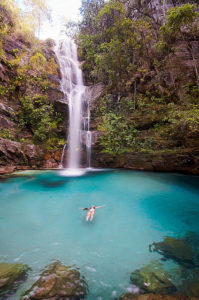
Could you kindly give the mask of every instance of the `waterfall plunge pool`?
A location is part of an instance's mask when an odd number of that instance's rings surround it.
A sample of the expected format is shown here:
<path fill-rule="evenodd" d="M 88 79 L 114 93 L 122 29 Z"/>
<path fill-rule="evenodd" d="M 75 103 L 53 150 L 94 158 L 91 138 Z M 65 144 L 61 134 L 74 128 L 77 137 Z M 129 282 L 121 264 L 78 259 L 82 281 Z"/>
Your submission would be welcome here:
<path fill-rule="evenodd" d="M 76 265 L 88 283 L 89 289 L 88 299 L 115 299 L 120 295 L 132 289 L 130 282 L 131 272 L 144 266 L 155 260 L 159 260 L 170 273 L 173 281 L 180 290 L 183 280 L 179 275 L 178 268 L 183 267 L 171 259 L 162 262 L 162 256 L 156 252 L 149 252 L 149 243 L 162 241 L 165 236 L 171 236 L 177 238 L 189 235 L 193 237 L 195 245 L 199 234 L 199 177 L 183 175 L 120 170 L 111 170 L 102 172 L 89 172 L 80 177 L 74 177 L 60 176 L 60 171 L 24 172 L 0 182 L 1 197 L 0 202 L 0 216 L 1 220 L 0 239 L 0 261 L 9 263 L 18 262 L 28 264 L 31 268 L 28 278 L 16 293 L 8 299 L 18 299 L 22 290 L 27 289 L 36 281 L 44 267 L 55 260 L 59 260 L 65 265 Z M 86 212 L 79 209 L 81 207 L 99 206 L 105 204 L 106 206 L 96 210 L 93 222 L 85 222 Z"/>

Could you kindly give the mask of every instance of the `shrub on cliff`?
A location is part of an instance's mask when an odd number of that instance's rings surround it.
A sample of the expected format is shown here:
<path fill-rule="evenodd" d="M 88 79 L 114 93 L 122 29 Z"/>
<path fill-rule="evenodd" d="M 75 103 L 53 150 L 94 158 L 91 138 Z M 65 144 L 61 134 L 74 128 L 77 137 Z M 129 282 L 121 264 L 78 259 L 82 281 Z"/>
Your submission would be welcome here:
<path fill-rule="evenodd" d="M 37 69 L 38 70 L 44 70 L 45 64 L 46 64 L 46 60 L 42 53 L 37 52 L 37 53 L 33 55 L 30 59 L 30 63 L 32 67 Z"/>
<path fill-rule="evenodd" d="M 62 120 L 61 115 L 55 112 L 52 105 L 48 101 L 46 96 L 37 95 L 32 99 L 28 96 L 22 97 L 19 99 L 21 106 L 21 108 L 18 115 L 19 119 L 19 124 L 20 128 L 24 128 L 28 129 L 32 132 L 33 136 L 33 141 L 36 143 L 44 143 L 42 144 L 48 143 L 49 139 L 57 138 L 56 129 L 59 125 Z"/>

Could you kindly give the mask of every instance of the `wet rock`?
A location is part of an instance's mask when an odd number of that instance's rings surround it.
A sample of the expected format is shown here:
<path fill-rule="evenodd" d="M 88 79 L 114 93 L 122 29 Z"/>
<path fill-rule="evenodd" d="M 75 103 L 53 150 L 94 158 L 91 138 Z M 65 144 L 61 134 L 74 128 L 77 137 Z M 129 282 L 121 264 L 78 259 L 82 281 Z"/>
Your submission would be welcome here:
<path fill-rule="evenodd" d="M 193 149 L 179 149 L 179 151 L 164 151 L 142 152 L 137 152 L 127 153 L 120 155 L 115 155 L 115 156 L 106 153 L 102 153 L 102 148 L 97 141 L 97 144 L 92 147 L 92 166 L 95 167 L 127 168 L 125 169 L 140 170 L 153 171 L 180 172 L 194 174 L 196 175 L 199 174 L 199 152 Z"/>
<path fill-rule="evenodd" d="M 127 293 L 120 297 L 119 300 L 198 300 L 198 298 L 194 297 L 190 297 L 182 295 L 157 295 L 153 294 L 137 295 L 131 293 Z"/>
<path fill-rule="evenodd" d="M 49 101 L 54 105 L 56 111 L 62 114 L 64 117 L 66 119 L 68 115 L 68 105 L 66 99 L 64 99 L 64 95 L 62 91 L 60 91 L 59 87 L 57 87 L 49 86 L 47 92 Z"/>
<path fill-rule="evenodd" d="M 61 160 L 62 153 L 62 149 L 56 151 L 52 151 L 54 150 L 48 152 L 48 153 L 45 154 L 44 159 L 44 163 L 43 167 L 48 169 L 53 168 L 58 168 L 59 165 Z"/>
<path fill-rule="evenodd" d="M 0 167 L 0 175 L 9 174 L 13 172 L 14 172 L 15 168 L 14 166 L 8 166 L 4 167 Z"/>
<path fill-rule="evenodd" d="M 63 115 L 65 122 L 68 118 L 69 112 L 68 108 L 68 104 L 66 100 L 67 99 L 57 99 L 57 100 L 53 102 L 53 104 L 55 107 L 57 112 L 61 113 Z M 63 97 L 63 94 L 62 95 Z"/>
<path fill-rule="evenodd" d="M 87 286 L 85 282 L 81 277 L 79 271 L 70 267 L 64 266 L 59 262 L 55 262 L 48 266 L 48 269 L 43 272 L 38 280 L 29 290 L 25 292 L 24 296 L 20 299 L 25 300 L 43 299 L 47 300 L 49 299 L 58 300 L 58 299 L 65 300 L 76 300 L 85 299 L 87 291 Z"/>
<path fill-rule="evenodd" d="M 43 160 L 43 155 L 44 155 L 43 151 L 39 146 L 32 144 L 28 144 L 23 147 L 23 153 L 25 157 L 25 161 L 27 162 L 28 160 L 28 165 L 40 165 Z"/>
<path fill-rule="evenodd" d="M 193 266 L 194 268 L 194 252 L 192 246 L 188 244 L 185 240 L 181 239 L 177 239 L 173 237 L 170 237 L 166 236 L 162 242 L 157 242 L 152 243 L 149 247 L 150 247 L 151 251 L 157 252 L 162 255 L 166 258 L 170 258 L 174 260 L 183 266 L 192 268 Z"/>
<path fill-rule="evenodd" d="M 91 102 L 91 106 L 92 108 L 90 109 L 93 109 L 97 103 L 95 103 L 95 100 L 99 98 L 103 93 L 104 89 L 104 85 L 102 83 L 98 83 L 98 84 L 90 86 L 87 86 L 86 89 L 86 93 L 88 101 Z"/>
<path fill-rule="evenodd" d="M 60 84 L 60 80 L 59 77 L 55 76 L 57 75 L 51 74 L 47 74 L 47 78 L 50 82 L 51 83 L 52 83 L 58 86 L 58 88 Z"/>
<path fill-rule="evenodd" d="M 17 264 L 1 263 L 0 262 L 0 298 L 2 299 L 6 299 L 5 298 L 1 298 L 1 296 L 5 295 L 6 293 L 10 293 L 14 291 L 18 288 L 18 285 L 22 283 L 26 278 L 27 276 L 27 272 L 29 269 L 30 268 L 26 265 L 15 263 Z"/>
<path fill-rule="evenodd" d="M 22 165 L 39 166 L 43 163 L 43 158 L 44 154 L 42 149 L 38 146 L 32 144 L 24 145 L 21 143 L 5 139 L 1 139 L 0 142 L 0 165 L 3 166 L 9 165 L 10 166 Z"/>
<path fill-rule="evenodd" d="M 176 288 L 171 281 L 169 274 L 165 272 L 163 268 L 161 263 L 155 261 L 150 264 L 142 268 L 131 273 L 131 277 L 130 278 L 132 283 L 138 287 L 139 287 L 142 292 L 145 293 L 166 294 L 171 294 L 175 292 Z"/>
<path fill-rule="evenodd" d="M 1 128 L 12 129 L 15 127 L 15 124 L 7 118 L 8 117 L 2 116 L 0 114 L 0 126 Z"/>
<path fill-rule="evenodd" d="M 13 109 L 5 104 L 1 103 L 0 104 L 0 114 L 4 115 L 8 117 L 13 117 L 13 119 L 15 114 Z"/>

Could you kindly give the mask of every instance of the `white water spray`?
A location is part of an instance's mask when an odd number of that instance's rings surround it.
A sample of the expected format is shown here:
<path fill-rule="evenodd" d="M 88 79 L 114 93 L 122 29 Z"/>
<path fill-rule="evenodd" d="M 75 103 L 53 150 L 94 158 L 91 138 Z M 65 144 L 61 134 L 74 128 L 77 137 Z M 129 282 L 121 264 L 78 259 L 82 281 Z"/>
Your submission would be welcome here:
<path fill-rule="evenodd" d="M 69 40 L 61 40 L 56 48 L 56 53 L 59 63 L 62 76 L 61 84 L 61 88 L 69 107 L 69 122 L 68 145 L 67 169 L 71 174 L 74 173 L 74 174 L 79 173 L 81 153 L 81 145 L 82 135 L 84 131 L 88 132 L 90 133 L 85 134 L 91 136 L 91 134 L 89 130 L 90 116 L 89 104 L 87 104 L 86 112 L 82 109 L 83 103 L 86 99 L 85 91 L 85 87 L 83 84 L 83 77 L 81 69 L 79 68 L 79 64 L 77 54 L 77 48 L 73 41 L 68 39 Z M 88 158 L 88 164 L 90 168 L 90 163 L 91 143 L 86 138 L 86 146 Z M 66 146 L 65 148 L 64 146 L 61 160 L 60 167 L 63 168 L 65 167 L 64 159 Z M 85 119 L 84 115 L 87 111 L 88 117 L 87 126 L 85 126 Z M 82 131 L 82 124 L 84 124 L 84 127 Z M 83 171 L 81 169 L 80 173 Z"/>

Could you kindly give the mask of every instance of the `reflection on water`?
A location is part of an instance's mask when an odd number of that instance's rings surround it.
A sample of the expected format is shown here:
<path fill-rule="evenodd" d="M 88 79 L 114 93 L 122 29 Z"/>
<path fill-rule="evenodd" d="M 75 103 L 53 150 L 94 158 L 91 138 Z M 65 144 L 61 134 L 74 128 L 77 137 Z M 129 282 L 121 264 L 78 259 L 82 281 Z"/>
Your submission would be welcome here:
<path fill-rule="evenodd" d="M 198 177 L 181 175 L 144 172 L 109 170 L 109 172 L 88 172 L 84 176 L 76 177 L 59 176 L 59 171 L 26 172 L 10 177 L 8 181 L 0 182 L 1 197 L 0 202 L 1 211 L 0 216 L 1 223 L 0 236 L 0 261 L 25 263 L 32 267 L 27 280 L 21 287 L 10 299 L 17 299 L 23 289 L 29 289 L 47 265 L 57 260 L 66 265 L 74 265 L 79 267 L 89 286 L 89 294 L 88 299 L 111 299 L 129 291 L 151 292 L 151 283 L 146 280 L 147 273 L 154 263 L 159 269 L 163 268 L 168 275 L 162 279 L 160 272 L 150 281 L 165 282 L 161 286 L 167 291 L 175 291 L 169 284 L 169 278 L 178 291 L 189 295 L 191 291 L 196 297 L 199 284 L 199 258 L 199 212 Z M 106 206 L 97 210 L 92 223 L 85 221 L 86 212 L 78 209 L 82 207 L 99 206 L 106 204 Z M 148 245 L 153 245 L 150 253 Z M 132 272 L 136 272 L 136 276 L 132 277 Z M 129 279 L 134 277 L 134 281 Z"/>

